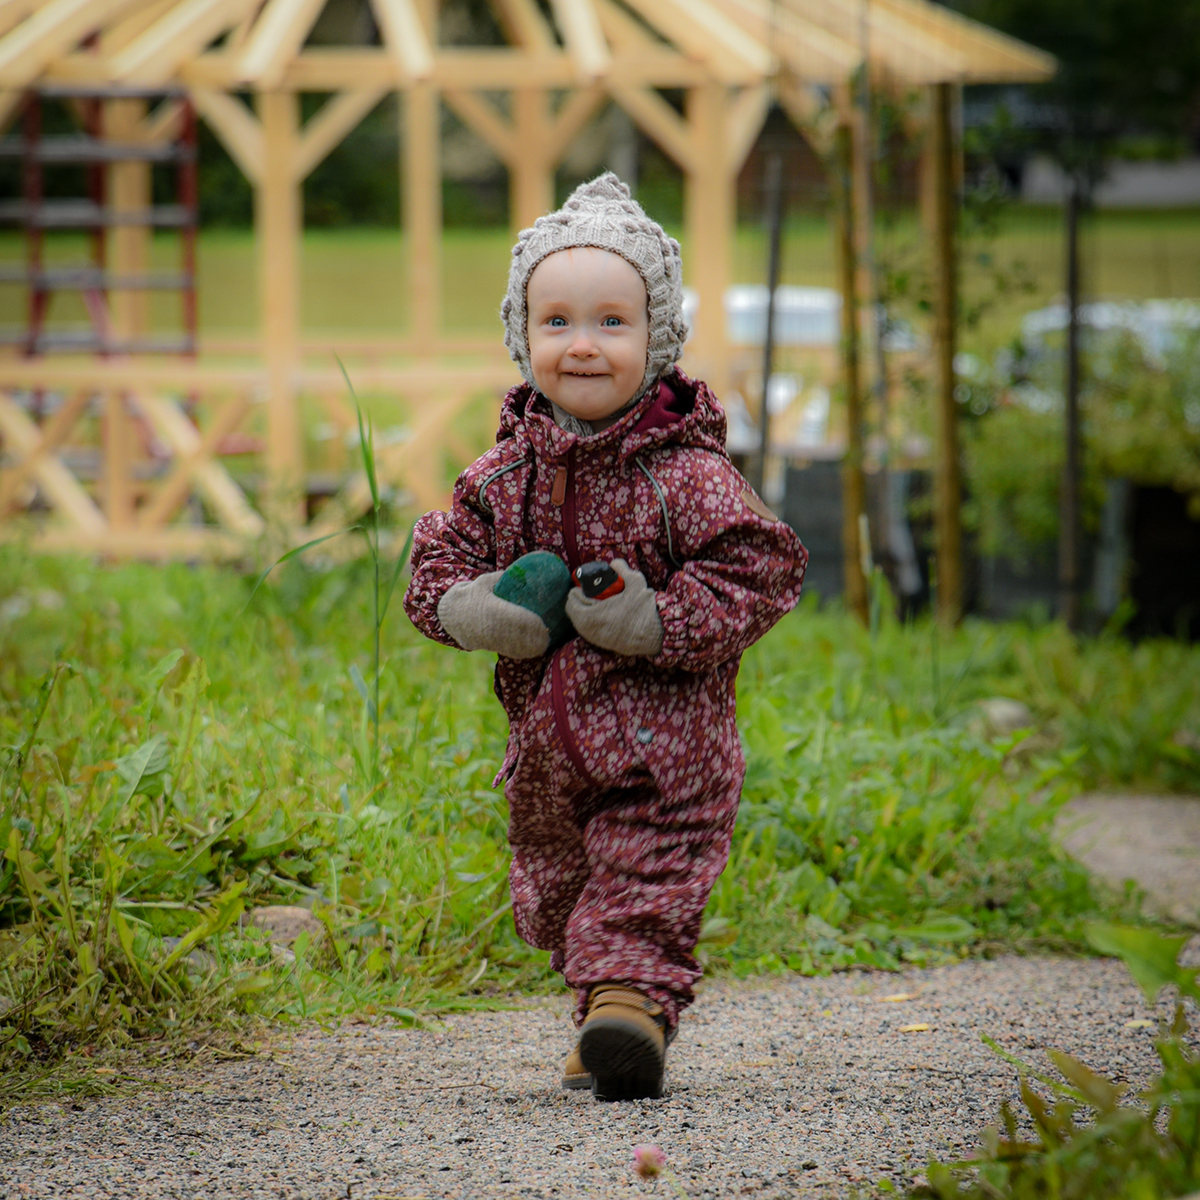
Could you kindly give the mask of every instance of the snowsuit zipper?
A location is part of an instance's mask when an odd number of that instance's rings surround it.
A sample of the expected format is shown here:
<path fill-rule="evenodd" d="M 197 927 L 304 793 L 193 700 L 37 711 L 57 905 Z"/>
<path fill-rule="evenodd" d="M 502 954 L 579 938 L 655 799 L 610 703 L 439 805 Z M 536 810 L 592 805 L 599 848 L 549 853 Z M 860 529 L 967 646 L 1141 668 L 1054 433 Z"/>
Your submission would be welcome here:
<path fill-rule="evenodd" d="M 551 496 L 552 504 L 560 508 L 565 550 L 569 567 L 573 571 L 581 565 L 577 541 L 576 520 L 576 502 L 574 482 L 574 465 L 575 449 L 573 445 L 567 454 L 566 464 L 557 466 Z"/>
<path fill-rule="evenodd" d="M 566 465 L 559 465 L 556 469 L 551 495 L 551 503 L 560 509 L 564 543 L 568 564 L 572 571 L 580 566 L 576 526 L 576 511 L 574 481 L 574 446 L 568 451 Z M 555 726 L 563 746 L 575 769 L 585 781 L 595 786 L 595 781 L 587 768 L 579 745 L 569 725 L 561 658 L 568 647 L 564 646 L 554 653 L 551 668 L 551 685 Z"/>

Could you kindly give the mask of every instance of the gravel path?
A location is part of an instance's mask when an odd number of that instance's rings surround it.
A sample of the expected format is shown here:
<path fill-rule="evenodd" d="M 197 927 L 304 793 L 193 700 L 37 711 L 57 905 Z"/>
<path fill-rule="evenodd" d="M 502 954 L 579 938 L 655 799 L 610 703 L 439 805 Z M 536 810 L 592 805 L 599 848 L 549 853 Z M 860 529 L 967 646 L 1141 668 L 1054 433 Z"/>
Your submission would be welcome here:
<path fill-rule="evenodd" d="M 1145 890 L 1148 906 L 1176 922 L 1200 926 L 1200 796 L 1177 796 L 1092 794 L 1078 797 L 1063 807 L 1057 825 L 1063 846 L 1098 876 L 1119 889 L 1128 878 Z"/>
<path fill-rule="evenodd" d="M 1041 1064 L 1045 1047 L 1067 1049 L 1109 1076 L 1137 1086 L 1154 1072 L 1152 1014 L 1119 962 L 1005 958 L 896 975 L 853 973 L 831 978 L 712 983 L 685 1017 L 669 1060 L 668 1096 L 657 1102 L 595 1104 L 589 1094 L 558 1091 L 558 1069 L 572 1039 L 565 1002 L 523 1005 L 519 1011 L 453 1016 L 426 1031 L 352 1027 L 278 1034 L 260 1058 L 157 1072 L 165 1088 L 131 1098 L 18 1108 L 0 1126 L 0 1197 L 269 1197 L 368 1200 L 505 1197 L 671 1196 L 667 1182 L 642 1183 L 629 1170 L 634 1145 L 658 1143 L 690 1197 L 844 1197 L 879 1179 L 908 1182 L 933 1154 L 944 1158 L 968 1151 L 1005 1098 L 1016 1100 L 1015 1072 L 980 1043 L 984 1031 L 1013 1052 Z"/>

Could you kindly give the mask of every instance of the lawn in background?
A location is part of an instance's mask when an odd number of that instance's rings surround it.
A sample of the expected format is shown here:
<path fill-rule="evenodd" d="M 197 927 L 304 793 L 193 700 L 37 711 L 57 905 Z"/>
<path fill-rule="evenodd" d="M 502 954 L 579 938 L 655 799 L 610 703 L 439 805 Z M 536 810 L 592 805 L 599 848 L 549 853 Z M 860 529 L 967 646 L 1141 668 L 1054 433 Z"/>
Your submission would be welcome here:
<path fill-rule="evenodd" d="M 409 320 L 403 236 L 388 229 L 309 231 L 304 240 L 302 267 L 302 324 L 307 334 L 385 336 L 404 332 Z M 1083 242 L 1085 293 L 1102 298 L 1167 298 L 1200 296 L 1200 209 L 1156 212 L 1098 212 L 1086 218 Z M 1051 302 L 1063 289 L 1063 235 L 1061 214 L 1058 209 L 1015 207 L 1006 211 L 996 238 L 971 237 L 962 270 L 968 293 L 987 288 L 994 265 L 1007 269 L 1018 261 L 1026 267 L 1034 290 L 1010 299 L 990 317 L 978 336 L 989 343 L 1010 336 L 1023 313 Z M 443 322 L 447 332 L 500 339 L 499 311 L 512 246 L 507 229 L 447 230 L 443 245 L 444 283 Z M 211 337 L 250 336 L 257 328 L 254 241 L 249 230 L 206 230 L 200 235 L 198 260 L 201 333 Z M 783 250 L 782 280 L 787 284 L 835 286 L 832 240 L 826 222 L 812 216 L 790 220 Z M 918 265 L 923 238 L 914 215 L 880 228 L 878 247 L 882 259 L 901 271 Z M 762 229 L 744 226 L 738 230 L 734 259 L 735 282 L 761 282 L 765 276 L 766 241 Z M 16 286 L 0 284 L 0 324 L 24 319 Z M 84 251 L 82 238 L 50 238 L 50 258 L 79 257 Z M 20 260 L 21 238 L 10 231 L 0 236 L 0 262 Z M 156 322 L 166 328 L 179 317 L 173 299 L 154 297 Z M 83 308 L 76 297 L 64 296 L 55 301 L 64 319 L 83 321 Z M 177 244 L 168 235 L 156 239 L 155 259 L 169 266 Z M 684 240 L 685 275 L 690 250 Z M 978 253 L 990 255 L 990 263 L 979 261 Z M 963 335 L 968 347 L 975 334 Z"/>

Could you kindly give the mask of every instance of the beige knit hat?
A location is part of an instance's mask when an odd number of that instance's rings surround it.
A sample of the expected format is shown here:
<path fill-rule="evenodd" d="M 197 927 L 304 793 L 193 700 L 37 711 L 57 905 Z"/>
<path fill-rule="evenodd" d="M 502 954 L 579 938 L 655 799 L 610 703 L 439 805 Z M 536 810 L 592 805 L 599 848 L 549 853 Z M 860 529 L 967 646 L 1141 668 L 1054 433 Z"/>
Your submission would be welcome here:
<path fill-rule="evenodd" d="M 538 218 L 532 228 L 522 231 L 513 250 L 508 289 L 499 314 L 506 327 L 505 344 L 525 379 L 536 387 L 531 368 L 527 327 L 526 286 L 535 267 L 549 255 L 568 248 L 591 247 L 612 251 L 627 260 L 640 274 L 648 293 L 649 332 L 646 371 L 638 396 L 644 394 L 679 358 L 689 331 L 683 317 L 681 256 L 679 244 L 645 213 L 615 174 L 608 172 L 576 188 L 560 210 Z"/>

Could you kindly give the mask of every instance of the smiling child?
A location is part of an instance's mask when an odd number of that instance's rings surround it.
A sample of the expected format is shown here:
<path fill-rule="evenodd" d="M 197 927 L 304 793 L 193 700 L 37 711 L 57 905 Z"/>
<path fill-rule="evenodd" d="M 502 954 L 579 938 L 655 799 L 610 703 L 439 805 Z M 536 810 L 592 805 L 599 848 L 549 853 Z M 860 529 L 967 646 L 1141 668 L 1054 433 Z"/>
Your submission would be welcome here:
<path fill-rule="evenodd" d="M 417 523 L 406 609 L 421 632 L 447 646 L 498 653 L 494 688 L 510 719 L 510 737 L 500 774 L 510 809 L 511 888 L 516 929 L 525 941 L 548 952 L 574 991 L 580 1037 L 565 1066 L 563 1087 L 589 1087 L 600 1100 L 661 1096 L 666 1050 L 701 973 L 693 954 L 708 896 L 727 859 L 745 768 L 735 722 L 735 682 L 741 654 L 797 603 L 808 556 L 794 533 L 771 513 L 732 465 L 725 451 L 725 415 L 709 388 L 676 368 L 686 338 L 679 245 L 641 210 L 617 176 L 607 174 L 576 189 L 564 206 L 519 235 L 502 312 L 508 347 L 525 380 L 504 398 L 497 444 L 459 476 L 449 513 L 430 512 Z M 555 647 L 540 615 L 493 592 L 505 569 L 532 551 L 549 551 L 574 569 L 597 560 L 611 565 L 624 587 L 603 600 L 572 588 L 566 607 L 576 636 Z"/>

